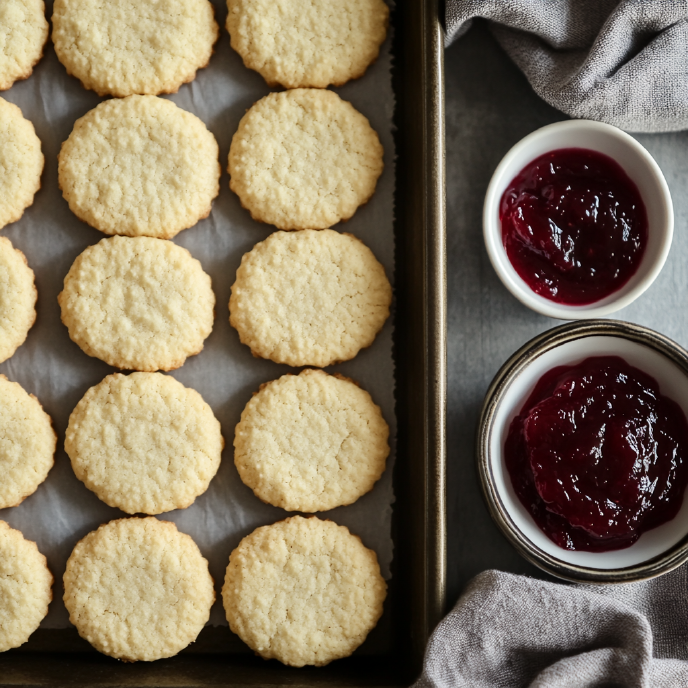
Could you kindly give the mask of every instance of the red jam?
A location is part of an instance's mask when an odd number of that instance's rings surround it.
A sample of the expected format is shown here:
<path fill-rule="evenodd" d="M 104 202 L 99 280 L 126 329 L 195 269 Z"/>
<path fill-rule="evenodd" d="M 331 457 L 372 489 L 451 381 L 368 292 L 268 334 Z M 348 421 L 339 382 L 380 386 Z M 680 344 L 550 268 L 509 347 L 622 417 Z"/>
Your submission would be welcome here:
<path fill-rule="evenodd" d="M 623 286 L 638 269 L 647 243 L 648 227 L 646 211 L 637 187 L 616 162 L 607 156 L 592 150 L 573 148 L 552 151 L 532 161 L 508 186 L 501 199 L 500 214 L 503 241 L 509 259 L 516 271 L 534 292 L 557 303 L 572 305 L 587 305 L 608 296 Z"/>
<path fill-rule="evenodd" d="M 556 367 L 541 378 L 520 413 L 512 422 L 505 445 L 505 460 L 516 493 L 537 524 L 551 540 L 564 549 L 602 552 L 629 547 L 645 532 L 674 518 L 681 507 L 688 479 L 688 423 L 682 410 L 675 402 L 660 394 L 658 382 L 617 356 L 591 357 L 576 365 Z"/>

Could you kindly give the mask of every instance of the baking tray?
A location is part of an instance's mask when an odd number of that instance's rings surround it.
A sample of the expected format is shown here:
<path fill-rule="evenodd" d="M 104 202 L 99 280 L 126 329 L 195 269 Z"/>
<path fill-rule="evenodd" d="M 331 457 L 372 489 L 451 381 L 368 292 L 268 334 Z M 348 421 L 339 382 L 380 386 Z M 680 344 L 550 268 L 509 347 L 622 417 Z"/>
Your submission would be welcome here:
<path fill-rule="evenodd" d="M 397 184 L 395 193 L 396 283 L 394 358 L 396 369 L 396 407 L 399 429 L 394 484 L 396 499 L 393 518 L 394 560 L 383 620 L 393 631 L 389 651 L 366 650 L 322 668 L 293 669 L 255 657 L 227 628 L 206 627 L 193 645 L 176 657 L 151 663 L 123 664 L 94 652 L 72 629 L 38 630 L 24 646 L 0 655 L 0 686 L 153 686 L 286 685 L 301 686 L 408 685 L 420 672 L 426 640 L 444 611 L 446 555 L 444 477 L 445 435 L 445 339 L 446 327 L 443 90 L 443 36 L 436 0 L 403 2 L 392 11 L 394 70 Z"/>

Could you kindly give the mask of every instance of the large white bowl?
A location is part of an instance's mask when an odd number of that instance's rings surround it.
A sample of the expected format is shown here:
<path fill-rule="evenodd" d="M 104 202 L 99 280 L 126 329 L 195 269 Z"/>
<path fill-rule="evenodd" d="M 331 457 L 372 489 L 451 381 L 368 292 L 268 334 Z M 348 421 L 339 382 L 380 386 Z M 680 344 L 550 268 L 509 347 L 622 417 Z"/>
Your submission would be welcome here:
<path fill-rule="evenodd" d="M 526 306 L 548 317 L 569 320 L 602 317 L 628 305 L 649 287 L 662 269 L 670 249 L 673 233 L 673 207 L 669 190 L 660 168 L 645 148 L 629 135 L 613 126 L 597 122 L 584 120 L 570 120 L 546 126 L 530 134 L 519 142 L 505 155 L 492 176 L 485 199 L 483 214 L 484 240 L 491 263 L 507 289 Z M 501 198 L 507 187 L 526 165 L 547 152 L 565 148 L 582 148 L 594 150 L 613 158 L 636 184 L 646 208 L 648 223 L 648 244 L 637 271 L 622 288 L 605 298 L 588 305 L 578 306 L 559 304 L 535 293 L 518 274 L 509 260 L 503 243 L 499 209 Z"/>
<path fill-rule="evenodd" d="M 521 410 L 539 379 L 549 370 L 558 366 L 576 364 L 591 356 L 617 355 L 657 379 L 662 394 L 677 402 L 688 418 L 688 352 L 671 340 L 647 328 L 617 321 L 602 320 L 570 324 L 555 328 L 534 339 L 513 355 L 496 376 L 486 396 L 479 427 L 477 454 L 480 478 L 490 512 L 504 533 L 526 558 L 550 573 L 569 580 L 595 582 L 627 582 L 649 578 L 669 571 L 688 559 L 688 495 L 684 496 L 682 507 L 674 519 L 642 534 L 638 541 L 628 548 L 600 553 L 564 550 L 545 535 L 516 495 L 504 460 L 504 446 L 511 422 Z"/>

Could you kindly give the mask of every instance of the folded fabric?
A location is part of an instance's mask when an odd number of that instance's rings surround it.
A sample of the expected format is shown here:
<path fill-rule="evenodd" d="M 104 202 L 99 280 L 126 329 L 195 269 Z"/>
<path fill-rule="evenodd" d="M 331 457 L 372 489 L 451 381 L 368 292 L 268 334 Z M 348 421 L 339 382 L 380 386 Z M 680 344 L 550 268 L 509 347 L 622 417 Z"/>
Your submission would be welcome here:
<path fill-rule="evenodd" d="M 473 579 L 453 609 L 433 633 L 427 648 L 423 672 L 415 687 L 420 688 L 584 688 L 588 687 L 659 688 L 686 688 L 688 684 L 688 661 L 653 658 L 653 634 L 647 618 L 623 602 L 585 587 L 557 584 L 496 571 L 486 571 Z M 687 609 L 675 608 L 673 613 L 685 615 Z M 688 640 L 685 636 L 679 641 L 685 644 Z"/>
<path fill-rule="evenodd" d="M 488 19 L 493 34 L 506 52 L 526 76 L 536 93 L 551 105 L 573 117 L 603 121 L 632 132 L 651 132 L 674 131 L 688 128 L 688 0 L 507 0 L 446 0 L 447 45 L 466 31 L 474 18 Z"/>

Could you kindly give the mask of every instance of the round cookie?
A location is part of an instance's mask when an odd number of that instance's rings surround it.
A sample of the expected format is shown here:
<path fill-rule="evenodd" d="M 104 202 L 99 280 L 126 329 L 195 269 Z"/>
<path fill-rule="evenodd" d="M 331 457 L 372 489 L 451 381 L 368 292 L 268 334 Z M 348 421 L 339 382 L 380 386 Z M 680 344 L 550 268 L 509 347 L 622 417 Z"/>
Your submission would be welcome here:
<path fill-rule="evenodd" d="M 28 266 L 25 256 L 20 250 L 14 249 L 9 239 L 0 236 L 0 362 L 4 361 L 11 357 L 19 346 L 26 340 L 28 332 L 35 322 L 36 316 L 35 306 L 37 299 L 37 291 L 35 286 L 33 270 Z"/>
<path fill-rule="evenodd" d="M 176 92 L 181 85 L 194 79 L 198 69 L 207 66 L 219 33 L 212 6 L 208 0 L 167 0 L 163 2 L 124 0 L 105 2 L 98 0 L 55 0 L 52 18 L 53 26 L 52 38 L 58 58 L 69 74 L 78 78 L 85 88 L 93 90 L 99 95 L 122 97 L 135 94 L 153 95 Z"/>
<path fill-rule="evenodd" d="M 211 409 L 198 392 L 185 387 L 172 377 L 158 373 L 137 372 L 127 376 L 117 373 L 108 376 L 97 385 L 89 389 L 71 413 L 65 437 L 65 449 L 70 458 L 76 476 L 105 503 L 131 514 L 139 513 L 156 514 L 190 506 L 207 488 L 218 469 L 224 444 L 220 426 Z"/>
<path fill-rule="evenodd" d="M 209 277 L 188 251 L 169 241 L 146 237 L 128 237 L 114 236 L 89 247 L 77 257 L 64 280 L 64 289 L 58 296 L 63 323 L 67 326 L 71 338 L 84 352 L 120 369 L 150 371 L 175 369 L 182 365 L 188 356 L 199 353 L 213 326 L 215 298 Z"/>
<path fill-rule="evenodd" d="M 132 96 L 122 99 L 111 99 L 100 104 L 77 121 L 68 139 L 62 145 L 58 160 L 59 185 L 71 209 L 80 219 L 107 234 L 170 238 L 209 215 L 213 199 L 218 195 L 221 169 L 218 158 L 219 150 L 216 140 L 199 118 L 167 100 L 153 96 Z"/>
<path fill-rule="evenodd" d="M 213 582 L 208 569 L 208 563 L 191 537 L 178 531 L 175 524 L 148 517 L 119 519 L 100 526 L 78 542 L 68 559 L 64 576 L 64 603 L 80 635 L 101 653 L 127 661 L 151 661 L 175 655 L 195 640 L 209 618 L 210 610 L 215 598 Z"/>
<path fill-rule="evenodd" d="M 222 592 L 225 611 L 230 627 L 248 646 L 265 659 L 275 658 L 287 665 L 299 667 L 306 665 L 323 666 L 333 660 L 348 656 L 363 642 L 382 614 L 387 585 L 381 575 L 376 555 L 345 527 L 313 517 L 294 516 L 278 523 L 258 528 L 242 540 L 237 548 L 231 553 Z"/>
<path fill-rule="evenodd" d="M 355 237 L 328 229 L 293 232 L 275 232 L 243 256 L 232 290 L 229 304 L 230 322 L 238 331 L 241 341 L 249 346 L 255 356 L 297 367 L 308 365 L 322 367 L 353 358 L 360 349 L 370 345 L 388 317 L 392 291 L 383 268 L 368 247 Z"/>
<path fill-rule="evenodd" d="M 0 509 L 18 505 L 27 497 L 35 492 L 38 487 L 46 478 L 53 465 L 57 439 L 50 418 L 34 395 L 28 394 L 18 383 L 9 381 L 4 375 L 0 375 L 0 474 L 3 478 L 0 482 Z"/>
<path fill-rule="evenodd" d="M 0 90 L 7 90 L 15 81 L 29 78 L 36 63 L 41 59 L 49 31 L 49 26 L 45 16 L 45 6 L 43 0 L 3 0 L 0 4 Z"/>
<path fill-rule="evenodd" d="M 235 464 L 242 480 L 263 501 L 290 511 L 312 512 L 323 511 L 351 503 L 370 490 L 383 473 L 389 450 L 388 440 L 389 429 L 378 407 L 367 392 L 347 378 L 329 375 L 320 370 L 306 369 L 298 375 L 286 375 L 262 386 L 245 407 L 235 433 Z"/>
<path fill-rule="evenodd" d="M 315 0 L 305 3 L 300 0 L 227 0 L 228 9 L 227 28 L 231 37 L 231 45 L 241 56 L 246 67 L 258 71 L 270 86 L 281 85 L 288 89 L 303 87 L 324 88 L 331 84 L 338 86 L 363 75 L 367 67 L 377 58 L 380 47 L 385 38 L 390 11 L 383 0 L 341 0 L 334 5 L 330 0 Z"/>
<path fill-rule="evenodd" d="M 14 104 L 0 98 L 0 228 L 21 218 L 26 208 L 32 205 L 35 193 L 40 189 L 40 179 L 44 164 L 44 157 L 41 150 L 41 145 L 32 123 L 23 117 L 21 110 Z"/>
<path fill-rule="evenodd" d="M 26 540 L 20 531 L 13 529 L 4 521 L 0 520 L 0 653 L 18 647 L 26 642 L 47 614 L 52 597 L 53 576 L 48 568 L 46 558 L 39 551 L 35 542 Z"/>
<path fill-rule="evenodd" d="M 383 149 L 378 137 L 366 118 L 349 103 L 331 91 L 316 89 L 296 89 L 267 95 L 252 106 L 242 119 L 231 143 L 229 158 L 230 187 L 255 219 L 286 230 L 327 228 L 352 216 L 358 207 L 371 197 L 383 168 Z"/>

